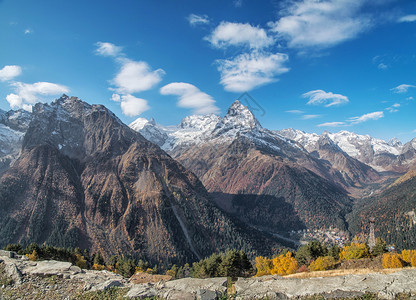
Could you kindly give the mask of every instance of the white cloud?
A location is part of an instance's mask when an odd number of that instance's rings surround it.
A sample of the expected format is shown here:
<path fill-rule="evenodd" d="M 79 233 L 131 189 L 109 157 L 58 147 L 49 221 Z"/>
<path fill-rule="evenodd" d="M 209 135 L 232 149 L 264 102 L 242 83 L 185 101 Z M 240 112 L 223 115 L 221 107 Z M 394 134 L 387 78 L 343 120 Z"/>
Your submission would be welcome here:
<path fill-rule="evenodd" d="M 243 4 L 243 0 L 234 0 L 233 3 L 235 7 L 238 7 L 236 8 L 242 7 Z"/>
<path fill-rule="evenodd" d="M 112 94 L 111 100 L 116 102 L 120 102 L 121 100 L 121 96 L 118 94 Z"/>
<path fill-rule="evenodd" d="M 409 101 L 414 100 L 414 98 L 410 96 L 411 97 L 408 97 L 405 99 Z"/>
<path fill-rule="evenodd" d="M 289 113 L 298 114 L 303 114 L 304 112 L 305 111 L 297 110 L 289 110 L 285 112 Z"/>
<path fill-rule="evenodd" d="M 121 95 L 121 107 L 123 114 L 130 117 L 137 116 L 151 108 L 147 105 L 147 101 L 145 99 L 137 98 L 129 94 L 125 95 Z"/>
<path fill-rule="evenodd" d="M 414 85 L 404 84 L 402 84 L 396 87 L 391 89 L 394 93 L 405 93 L 407 92 L 409 88 L 415 88 L 416 86 Z"/>
<path fill-rule="evenodd" d="M 397 112 L 399 111 L 398 109 L 401 105 L 398 103 L 396 103 L 391 106 L 385 109 L 391 113 Z"/>
<path fill-rule="evenodd" d="M 304 120 L 314 119 L 317 118 L 321 117 L 321 115 L 311 114 L 305 114 L 307 115 L 303 115 L 301 118 Z"/>
<path fill-rule="evenodd" d="M 190 24 L 190 25 L 194 26 L 199 25 L 203 25 L 208 24 L 210 23 L 209 19 L 207 15 L 202 15 L 190 14 L 187 18 Z"/>
<path fill-rule="evenodd" d="M 57 95 L 69 92 L 69 89 L 65 86 L 53 83 L 45 82 L 38 82 L 31 84 L 24 83 L 20 82 L 11 83 L 14 88 L 15 92 L 6 96 L 6 100 L 8 101 L 12 109 L 18 108 L 22 108 L 26 110 L 31 110 L 31 106 L 37 102 L 46 100 L 45 97 Z"/>
<path fill-rule="evenodd" d="M 323 48 L 335 45 L 347 40 L 354 38 L 370 27 L 370 23 L 367 17 L 359 15 L 359 11 L 366 0 L 358 0 L 354 1 L 348 0 L 324 0 L 320 1 L 314 0 L 302 0 L 300 1 L 289 1 L 290 5 L 285 10 L 285 15 L 277 21 L 269 23 L 273 31 L 277 33 L 279 37 L 287 40 L 288 46 L 293 48 L 310 47 L 318 47 Z"/>
<path fill-rule="evenodd" d="M 350 126 L 362 123 L 371 120 L 377 120 L 384 117 L 384 113 L 382 111 L 379 111 L 375 112 L 364 114 L 360 116 L 354 117 L 352 117 L 348 119 L 344 122 L 330 122 L 319 124 L 318 123 L 317 127 L 331 127 Z M 399 107 L 394 105 L 392 106 L 395 107 Z"/>
<path fill-rule="evenodd" d="M 280 53 L 273 54 L 254 51 L 255 52 L 242 54 L 231 60 L 217 60 L 218 68 L 221 74 L 221 79 L 220 83 L 224 86 L 225 90 L 233 92 L 242 92 L 249 91 L 255 88 L 278 80 L 276 76 L 289 71 L 289 69 L 283 65 L 288 61 L 288 55 Z"/>
<path fill-rule="evenodd" d="M 0 81 L 2 81 L 2 82 L 11 80 L 16 77 L 20 75 L 22 72 L 21 67 L 16 65 L 7 65 L 0 70 Z"/>
<path fill-rule="evenodd" d="M 195 114 L 199 114 L 218 113 L 219 111 L 218 107 L 215 106 L 215 100 L 209 95 L 201 91 L 195 86 L 191 84 L 182 82 L 174 82 L 164 86 L 160 90 L 161 95 L 172 95 L 179 96 L 178 106 L 186 108 L 192 108 Z"/>
<path fill-rule="evenodd" d="M 397 20 L 399 21 L 397 22 L 415 22 L 416 20 L 416 15 L 405 15 L 407 16 L 403 16 Z"/>
<path fill-rule="evenodd" d="M 113 57 L 114 61 L 121 65 L 119 72 L 116 74 L 115 78 L 111 80 L 112 87 L 108 89 L 114 91 L 111 98 L 112 101 L 119 102 L 123 113 L 128 116 L 135 116 L 139 115 L 150 108 L 148 104 L 147 100 L 133 96 L 132 94 L 148 90 L 152 88 L 161 81 L 165 71 L 161 69 L 153 70 L 145 61 L 134 61 L 127 58 L 125 56 L 122 52 L 122 47 L 106 42 L 97 42 L 96 45 L 98 47 L 95 52 L 97 55 Z"/>
<path fill-rule="evenodd" d="M 148 90 L 152 88 L 162 80 L 162 76 L 165 74 L 165 70 L 159 69 L 152 71 L 150 67 L 146 62 L 140 61 L 135 61 L 124 59 L 122 62 L 122 66 L 119 72 L 116 76 L 111 82 L 116 86 L 115 90 L 119 93 L 124 94 L 128 94 L 140 92 Z"/>
<path fill-rule="evenodd" d="M 377 120 L 384 117 L 384 113 L 382 111 L 378 111 L 376 112 L 368 113 L 361 116 L 353 117 L 348 119 L 348 121 L 352 124 L 357 124 L 365 122 L 371 120 Z"/>
<path fill-rule="evenodd" d="M 96 51 L 94 52 L 98 55 L 105 56 L 116 57 L 122 54 L 122 47 L 114 45 L 114 44 L 106 42 L 98 42 L 95 44 L 97 47 Z"/>
<path fill-rule="evenodd" d="M 309 98 L 309 100 L 306 104 L 313 105 L 324 105 L 325 107 L 329 107 L 344 104 L 349 102 L 349 100 L 346 96 L 339 94 L 335 94 L 331 92 L 326 92 L 322 90 L 314 90 L 303 94 L 302 96 L 305 98 Z"/>
<path fill-rule="evenodd" d="M 210 36 L 205 37 L 205 40 L 209 41 L 214 47 L 219 48 L 226 48 L 232 46 L 246 46 L 252 49 L 258 49 L 270 46 L 275 42 L 273 38 L 268 36 L 265 30 L 259 27 L 252 26 L 248 23 L 242 24 L 244 23 L 221 22 L 213 31 Z"/>
<path fill-rule="evenodd" d="M 29 28 L 27 28 L 26 30 L 25 28 L 24 34 L 29 34 L 33 33 L 33 30 Z"/>
<path fill-rule="evenodd" d="M 347 125 L 344 123 L 346 122 L 329 122 L 320 124 L 316 125 L 319 127 L 338 127 Z"/>
<path fill-rule="evenodd" d="M 387 65 L 383 63 L 379 63 L 377 67 L 378 67 L 378 69 L 384 70 L 388 68 L 388 66 Z"/>

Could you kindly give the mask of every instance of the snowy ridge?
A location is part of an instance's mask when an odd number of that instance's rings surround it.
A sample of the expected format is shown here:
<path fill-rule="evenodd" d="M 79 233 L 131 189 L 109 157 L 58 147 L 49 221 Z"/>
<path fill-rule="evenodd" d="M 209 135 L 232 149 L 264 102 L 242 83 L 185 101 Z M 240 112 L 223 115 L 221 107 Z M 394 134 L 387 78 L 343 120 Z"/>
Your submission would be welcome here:
<path fill-rule="evenodd" d="M 337 133 L 324 132 L 322 135 L 326 135 L 339 147 L 345 152 L 352 157 L 357 158 L 364 152 L 364 148 L 372 149 L 375 155 L 386 153 L 396 155 L 396 156 L 400 154 L 403 146 L 398 139 L 393 139 L 388 142 L 383 140 L 374 138 L 368 135 L 360 135 L 347 131 L 341 131 Z M 300 143 L 309 151 L 314 149 L 316 144 L 321 136 L 315 133 L 308 133 L 290 128 L 291 129 L 284 129 L 277 132 L 286 137 L 294 140 Z"/>
<path fill-rule="evenodd" d="M 351 156 L 356 158 L 363 152 L 362 147 L 371 147 L 376 155 L 384 153 L 387 153 L 395 155 L 399 155 L 402 149 L 402 145 L 400 142 L 393 145 L 383 140 L 374 138 L 368 135 L 359 135 L 351 132 L 345 131 L 341 131 L 334 134 L 328 134 L 334 142 L 338 144 L 338 146 Z"/>
<path fill-rule="evenodd" d="M 167 127 L 156 124 L 154 120 L 150 121 L 140 118 L 130 124 L 131 128 L 139 132 L 147 139 L 157 144 L 167 152 L 174 153 L 193 146 L 208 143 L 220 144 L 229 143 L 239 137 L 245 137 L 261 149 L 288 154 L 300 151 L 306 153 L 311 153 L 318 150 L 321 146 L 331 147 L 336 151 L 344 152 L 348 155 L 370 166 L 379 171 L 402 170 L 406 163 L 400 161 L 399 156 L 409 149 L 416 149 L 416 139 L 404 145 L 397 139 L 392 139 L 387 142 L 383 140 L 374 138 L 368 135 L 361 135 L 343 130 L 337 133 L 324 132 L 323 134 L 309 133 L 291 128 L 278 131 L 271 131 L 263 128 L 249 109 L 237 100 L 233 103 L 224 117 L 213 115 L 196 115 L 185 117 L 179 125 Z M 416 155 L 411 152 L 407 156 Z"/>
<path fill-rule="evenodd" d="M 209 142 L 218 143 L 218 144 L 231 142 L 239 136 L 244 136 L 254 143 L 262 148 L 266 148 L 273 151 L 281 151 L 280 143 L 284 142 L 303 150 L 299 146 L 281 135 L 263 128 L 249 109 L 236 100 L 229 109 L 226 115 L 222 118 L 214 114 L 204 115 L 194 115 L 185 117 L 178 126 L 170 127 L 164 127 L 146 120 L 147 119 L 140 118 L 130 124 L 129 126 L 140 133 L 146 138 L 157 144 L 157 138 L 153 135 L 149 135 L 150 128 L 159 131 L 167 136 L 163 144 L 158 144 L 166 151 L 173 151 L 179 149 Z"/>
<path fill-rule="evenodd" d="M 311 152 L 315 151 L 319 148 L 319 144 L 323 142 L 321 138 L 325 136 L 329 139 L 344 152 L 353 158 L 372 167 L 378 171 L 385 171 L 394 169 L 393 165 L 397 167 L 397 171 L 400 165 L 405 165 L 407 162 L 401 162 L 398 157 L 409 147 L 410 142 L 404 145 L 396 138 L 394 138 L 387 142 L 383 140 L 372 137 L 368 135 L 361 135 L 344 130 L 337 133 L 324 132 L 321 136 L 315 133 L 307 133 L 302 131 L 289 128 L 275 132 L 277 132 L 286 137 L 298 142 L 305 147 L 307 151 Z"/>

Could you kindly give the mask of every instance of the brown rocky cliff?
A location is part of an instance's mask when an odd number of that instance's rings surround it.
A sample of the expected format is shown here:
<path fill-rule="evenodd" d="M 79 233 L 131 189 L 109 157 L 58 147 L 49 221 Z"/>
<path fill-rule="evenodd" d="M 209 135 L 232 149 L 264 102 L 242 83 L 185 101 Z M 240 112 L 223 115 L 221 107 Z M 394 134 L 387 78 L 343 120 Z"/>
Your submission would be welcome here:
<path fill-rule="evenodd" d="M 21 157 L 0 179 L 0 206 L 5 208 L 0 211 L 0 245 L 15 242 L 28 242 L 47 243 L 58 246 L 73 247 L 78 246 L 108 256 L 116 254 L 140 257 L 156 263 L 183 263 L 195 260 L 199 255 L 203 256 L 229 248 L 235 248 L 253 251 L 277 245 L 270 241 L 270 245 L 264 246 L 264 236 L 247 233 L 243 227 L 234 223 L 209 201 L 207 192 L 195 175 L 185 169 L 157 146 L 147 141 L 143 137 L 126 126 L 104 107 L 99 105 L 90 106 L 78 99 L 64 96 L 51 104 L 37 104 L 34 108 L 33 119 L 24 138 Z"/>

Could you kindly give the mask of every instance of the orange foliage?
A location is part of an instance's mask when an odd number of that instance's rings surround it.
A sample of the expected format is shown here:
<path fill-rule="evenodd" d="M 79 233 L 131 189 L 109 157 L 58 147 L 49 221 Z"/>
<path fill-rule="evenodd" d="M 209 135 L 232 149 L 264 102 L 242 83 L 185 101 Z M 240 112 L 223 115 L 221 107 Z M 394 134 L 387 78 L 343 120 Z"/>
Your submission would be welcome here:
<path fill-rule="evenodd" d="M 27 254 L 26 256 L 30 259 L 28 260 L 34 261 L 38 260 L 39 257 L 36 251 L 37 250 L 33 250 L 32 254 Z"/>
<path fill-rule="evenodd" d="M 416 250 L 403 250 L 402 253 L 402 257 L 403 261 L 404 261 L 410 264 L 413 257 L 416 256 Z"/>
<path fill-rule="evenodd" d="M 412 267 L 416 267 L 416 255 L 414 255 L 413 257 L 412 255 L 411 261 L 411 265 Z"/>
<path fill-rule="evenodd" d="M 397 253 L 384 253 L 383 256 L 382 262 L 383 268 L 401 268 L 403 267 L 403 263 L 401 255 Z"/>
<path fill-rule="evenodd" d="M 281 255 L 277 257 L 272 260 L 273 264 L 273 269 L 271 270 L 271 274 L 286 275 L 287 275 L 295 273 L 298 268 L 298 264 L 295 258 L 293 257 L 291 252 L 287 252 L 286 255 Z"/>
<path fill-rule="evenodd" d="M 94 270 L 98 270 L 100 271 L 105 269 L 105 266 L 103 265 L 97 264 L 93 264 L 92 269 Z"/>
<path fill-rule="evenodd" d="M 310 264 L 309 269 L 312 271 L 320 271 L 329 270 L 334 268 L 336 263 L 334 258 L 331 256 L 327 256 L 323 257 L 319 257 L 314 261 Z"/>
<path fill-rule="evenodd" d="M 369 249 L 367 245 L 363 243 L 353 243 L 349 246 L 347 246 L 343 248 L 340 254 L 340 260 L 345 259 L 345 260 L 354 259 L 358 259 L 363 258 L 370 257 L 370 254 Z"/>

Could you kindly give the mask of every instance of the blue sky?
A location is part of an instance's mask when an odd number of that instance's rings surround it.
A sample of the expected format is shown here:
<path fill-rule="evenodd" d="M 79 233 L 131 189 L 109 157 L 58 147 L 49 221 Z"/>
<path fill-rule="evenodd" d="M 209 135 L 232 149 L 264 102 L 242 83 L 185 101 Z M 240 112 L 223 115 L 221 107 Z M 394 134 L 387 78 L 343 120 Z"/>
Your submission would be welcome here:
<path fill-rule="evenodd" d="M 104 104 L 128 124 L 138 117 L 155 118 L 157 122 L 166 125 L 177 124 L 185 116 L 195 113 L 217 113 L 223 115 L 232 102 L 245 92 L 249 93 L 264 110 L 265 115 L 256 115 L 264 127 L 271 129 L 295 128 L 310 132 L 349 130 L 387 140 L 395 136 L 405 143 L 416 136 L 416 1 L 384 0 L 342 0 L 252 1 L 246 0 L 180 1 L 136 0 L 114 1 L 48 1 L 0 0 L 0 108 L 4 110 L 22 108 L 30 110 L 32 104 L 38 101 L 51 101 L 63 93 L 79 97 L 89 103 Z"/>

